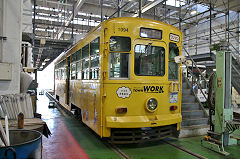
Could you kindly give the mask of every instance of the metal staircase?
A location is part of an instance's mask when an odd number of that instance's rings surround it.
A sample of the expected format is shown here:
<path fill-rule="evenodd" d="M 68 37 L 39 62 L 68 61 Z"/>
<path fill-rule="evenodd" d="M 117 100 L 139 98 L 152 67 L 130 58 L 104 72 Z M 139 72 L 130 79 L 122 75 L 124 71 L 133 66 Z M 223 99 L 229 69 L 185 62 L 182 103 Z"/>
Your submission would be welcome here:
<path fill-rule="evenodd" d="M 233 55 L 232 60 L 232 85 L 236 90 L 240 95 L 240 62 L 235 59 Z M 192 58 L 194 62 L 210 61 L 214 61 L 214 63 L 216 59 L 216 55 L 212 53 L 204 53 L 206 54 L 192 55 L 191 58 L 188 56 L 187 60 Z M 215 63 L 214 66 L 215 68 Z"/>
<path fill-rule="evenodd" d="M 186 77 L 183 77 L 182 90 L 182 122 L 181 126 L 180 137 L 187 137 L 191 136 L 202 135 L 206 134 L 206 133 L 209 128 L 208 121 L 208 117 L 207 113 L 204 109 L 201 103 L 198 98 L 194 95 L 194 92 L 192 88 L 190 83 Z"/>
<path fill-rule="evenodd" d="M 185 75 L 183 75 L 182 94 L 182 116 L 183 118 L 181 126 L 180 137 L 184 137 L 200 135 L 204 135 L 209 129 L 209 125 L 208 114 L 202 104 L 199 100 L 197 96 L 194 92 L 192 86 L 192 81 L 194 81 L 194 76 L 192 70 L 188 68 L 187 64 L 186 66 L 188 74 L 189 72 L 192 76 L 191 82 Z M 187 59 L 192 61 L 192 67 L 195 67 L 199 72 L 202 78 L 207 83 L 207 79 L 203 76 L 201 72 L 197 66 L 197 62 L 206 61 L 214 61 L 214 63 L 210 63 L 211 67 L 215 67 L 216 58 L 215 54 L 211 53 L 202 54 L 190 56 L 186 49 L 184 48 L 183 48 L 187 54 Z M 240 95 L 240 62 L 236 60 L 236 59 L 233 55 L 232 60 L 232 85 L 236 90 Z M 199 91 L 203 91 L 199 83 L 197 83 L 198 85 Z M 204 95 L 205 99 L 207 99 L 208 98 Z"/>
<path fill-rule="evenodd" d="M 232 77 L 231 81 L 232 85 L 240 95 L 240 64 L 233 56 L 232 61 Z"/>

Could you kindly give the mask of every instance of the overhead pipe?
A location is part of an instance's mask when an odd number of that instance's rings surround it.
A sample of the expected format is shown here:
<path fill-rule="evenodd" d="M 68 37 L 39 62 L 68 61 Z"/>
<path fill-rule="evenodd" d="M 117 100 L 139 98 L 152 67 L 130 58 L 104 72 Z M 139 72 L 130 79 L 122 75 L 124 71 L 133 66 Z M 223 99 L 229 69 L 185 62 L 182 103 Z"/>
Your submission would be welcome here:
<path fill-rule="evenodd" d="M 32 48 L 35 49 L 35 32 L 36 26 L 35 28 L 36 18 L 36 0 L 34 0 L 34 13 L 33 17 L 34 15 L 33 22 L 33 35 L 32 44 Z M 35 63 L 35 68 L 36 66 L 36 61 Z M 33 52 L 34 52 L 34 51 L 33 50 Z"/>

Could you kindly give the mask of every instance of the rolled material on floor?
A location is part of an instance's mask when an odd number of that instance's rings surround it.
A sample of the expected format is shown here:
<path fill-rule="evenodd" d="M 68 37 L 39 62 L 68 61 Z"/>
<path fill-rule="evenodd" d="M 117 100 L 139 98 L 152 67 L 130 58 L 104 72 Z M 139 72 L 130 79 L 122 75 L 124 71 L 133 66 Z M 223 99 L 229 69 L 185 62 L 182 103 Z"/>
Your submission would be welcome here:
<path fill-rule="evenodd" d="M 25 72 L 21 72 L 20 75 L 20 92 L 22 93 L 26 93 L 33 79 L 29 74 Z"/>
<path fill-rule="evenodd" d="M 24 118 L 32 118 L 34 117 L 32 103 L 30 95 L 25 93 L 21 93 L 23 94 L 18 94 L 6 95 L 0 96 L 0 115 L 3 119 L 4 118 L 6 114 L 8 117 L 8 119 L 17 119 L 17 115 L 21 112 L 24 114 Z"/>

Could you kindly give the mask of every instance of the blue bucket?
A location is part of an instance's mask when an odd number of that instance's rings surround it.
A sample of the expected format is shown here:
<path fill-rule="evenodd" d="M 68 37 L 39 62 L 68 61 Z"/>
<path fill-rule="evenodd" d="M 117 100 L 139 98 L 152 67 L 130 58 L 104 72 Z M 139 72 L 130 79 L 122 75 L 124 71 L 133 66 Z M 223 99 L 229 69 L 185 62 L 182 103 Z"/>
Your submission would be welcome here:
<path fill-rule="evenodd" d="M 33 130 L 10 130 L 9 133 L 10 142 L 10 146 L 6 147 L 0 147 L 0 159 L 15 159 L 13 158 L 20 159 L 32 158 L 41 159 L 42 157 L 42 137 L 41 133 L 38 132 Z"/>

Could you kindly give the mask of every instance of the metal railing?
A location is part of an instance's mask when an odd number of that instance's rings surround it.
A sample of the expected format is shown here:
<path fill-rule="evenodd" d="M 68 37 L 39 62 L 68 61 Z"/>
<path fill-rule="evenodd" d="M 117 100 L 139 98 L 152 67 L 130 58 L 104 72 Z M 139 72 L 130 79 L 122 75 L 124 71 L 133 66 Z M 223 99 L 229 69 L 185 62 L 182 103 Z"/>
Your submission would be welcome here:
<path fill-rule="evenodd" d="M 198 67 L 196 63 L 186 49 L 183 47 L 184 50 L 187 54 L 189 58 L 192 62 L 192 69 L 190 69 L 188 65 L 185 63 L 183 64 L 185 65 L 187 69 L 187 73 L 189 73 L 192 77 L 191 84 L 193 88 L 193 82 L 196 80 L 193 80 L 198 78 L 193 74 L 193 68 L 195 67 L 198 72 L 201 76 L 202 80 L 208 85 L 206 86 L 209 86 L 208 81 L 204 75 L 203 75 L 201 71 Z M 203 95 L 206 101 L 207 101 L 207 98 L 204 92 L 203 93 L 203 88 L 202 88 L 200 83 L 199 82 L 201 81 L 197 81 L 196 83 L 199 89 Z M 188 81 L 190 82 L 189 78 Z"/>
<path fill-rule="evenodd" d="M 202 87 L 201 86 L 200 81 L 196 81 L 197 77 L 195 76 L 193 72 L 193 69 L 194 67 L 200 75 L 203 81 L 206 83 L 207 87 L 209 87 L 209 83 L 205 76 L 204 76 L 199 68 L 196 63 L 186 49 L 183 46 L 184 51 L 185 51 L 189 58 L 192 62 L 192 66 L 191 66 L 192 68 L 189 68 L 189 65 L 185 63 L 182 63 L 186 66 L 187 74 L 189 74 L 192 76 L 189 78 L 187 75 L 182 77 L 187 81 L 187 83 L 191 89 L 200 106 L 200 107 L 203 111 L 206 117 L 207 115 L 208 117 L 208 114 L 200 100 L 197 95 L 193 88 L 193 83 L 195 80 L 198 87 L 198 90 L 202 93 L 204 98 L 205 98 L 206 101 L 208 101 L 208 97 L 205 94 Z M 205 105 L 209 108 L 210 107 L 209 103 L 208 103 Z M 190 80 L 190 78 L 191 78 L 193 79 Z"/>

